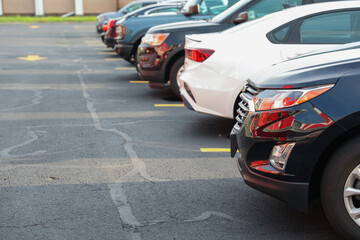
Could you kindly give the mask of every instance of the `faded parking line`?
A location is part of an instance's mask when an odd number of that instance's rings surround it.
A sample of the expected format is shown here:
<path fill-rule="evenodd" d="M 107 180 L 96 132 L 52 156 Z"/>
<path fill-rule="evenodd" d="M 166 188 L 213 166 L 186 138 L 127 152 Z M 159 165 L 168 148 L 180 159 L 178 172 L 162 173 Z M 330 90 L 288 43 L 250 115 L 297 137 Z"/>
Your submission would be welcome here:
<path fill-rule="evenodd" d="M 98 52 L 98 54 L 103 55 L 118 55 L 116 54 L 118 53 L 114 52 L 108 51 L 110 52 Z"/>
<path fill-rule="evenodd" d="M 102 47 L 100 46 L 107 47 L 103 44 L 86 44 L 90 47 Z"/>
<path fill-rule="evenodd" d="M 66 90 L 81 90 L 82 88 L 80 84 L 0 84 L 0 90 L 26 90 L 31 89 L 29 90 L 37 89 L 41 89 L 39 90 L 45 89 Z M 86 86 L 90 89 L 102 89 L 106 88 L 117 89 L 121 89 L 121 87 L 112 86 L 104 84 L 89 84 Z"/>
<path fill-rule="evenodd" d="M 136 68 L 134 67 L 117 67 L 119 68 L 115 68 L 115 70 L 136 70 Z"/>
<path fill-rule="evenodd" d="M 14 69 L 0 69 L 0 73 L 2 76 L 7 75 L 62 75 L 66 74 L 77 75 L 79 72 L 79 70 L 55 70 L 43 69 L 37 70 L 39 69 L 33 70 L 35 69 L 22 69 L 21 71 Z M 92 70 L 80 70 L 81 74 L 116 74 L 112 71 L 106 70 L 94 70 L 90 69 Z M 100 62 L 98 61 L 93 61 L 96 62 Z M 90 61 L 85 61 L 88 62 Z"/>
<path fill-rule="evenodd" d="M 105 61 L 125 61 L 123 59 L 119 57 L 120 58 L 105 58 Z"/>
<path fill-rule="evenodd" d="M 82 113 L 68 112 L 36 112 L 38 113 L 30 112 L 23 112 L 19 113 L 18 112 L 14 113 L 0 113 L 0 121 L 26 120 L 53 120 L 76 119 L 92 119 L 91 113 L 87 112 Z M 164 116 L 168 114 L 166 111 L 140 111 L 138 112 L 99 112 L 98 114 L 99 118 L 103 119 L 118 118 L 128 118 L 149 117 Z"/>
<path fill-rule="evenodd" d="M 184 107 L 184 104 L 154 104 L 155 107 Z"/>

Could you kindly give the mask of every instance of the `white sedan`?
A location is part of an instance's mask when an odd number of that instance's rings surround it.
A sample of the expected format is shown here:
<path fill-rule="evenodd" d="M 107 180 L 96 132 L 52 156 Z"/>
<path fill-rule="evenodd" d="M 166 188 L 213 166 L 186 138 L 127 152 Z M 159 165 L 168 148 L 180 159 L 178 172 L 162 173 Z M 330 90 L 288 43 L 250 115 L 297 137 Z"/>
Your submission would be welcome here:
<path fill-rule="evenodd" d="M 233 119 L 238 108 L 239 94 L 245 82 L 250 75 L 265 67 L 307 52 L 334 45 L 360 41 L 360 1 L 339 1 L 306 5 L 292 8 L 268 15 L 256 20 L 247 22 L 220 33 L 192 35 L 187 36 L 185 48 L 185 70 L 180 77 L 180 89 L 183 100 L 188 108 L 200 112 Z M 256 17 L 256 11 L 250 11 L 247 15 Z"/>

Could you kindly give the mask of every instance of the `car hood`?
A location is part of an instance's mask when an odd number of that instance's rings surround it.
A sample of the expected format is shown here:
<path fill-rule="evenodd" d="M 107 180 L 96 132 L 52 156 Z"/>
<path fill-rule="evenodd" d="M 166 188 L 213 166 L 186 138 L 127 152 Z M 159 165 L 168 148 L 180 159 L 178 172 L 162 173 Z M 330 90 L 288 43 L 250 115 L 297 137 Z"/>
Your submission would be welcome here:
<path fill-rule="evenodd" d="M 165 32 L 163 33 L 171 32 L 188 30 L 209 28 L 213 27 L 217 27 L 219 24 L 204 20 L 195 20 L 193 21 L 189 21 L 176 23 L 172 23 L 160 25 L 154 27 L 149 30 L 149 33 L 154 33 Z"/>
<path fill-rule="evenodd" d="M 278 89 L 283 88 L 303 88 L 313 86 L 329 84 L 335 84 L 340 77 L 357 69 L 360 67 L 360 43 L 347 44 L 337 48 L 325 49 L 322 51 L 311 52 L 307 54 L 294 59 L 282 62 L 269 67 L 253 75 L 249 81 L 258 88 L 274 88 Z"/>

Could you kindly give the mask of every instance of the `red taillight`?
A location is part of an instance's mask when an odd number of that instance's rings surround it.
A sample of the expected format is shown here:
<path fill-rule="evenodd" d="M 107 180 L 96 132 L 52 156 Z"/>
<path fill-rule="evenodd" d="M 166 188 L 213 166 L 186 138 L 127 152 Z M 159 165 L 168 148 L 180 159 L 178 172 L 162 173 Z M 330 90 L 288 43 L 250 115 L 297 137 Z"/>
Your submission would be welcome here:
<path fill-rule="evenodd" d="M 190 59 L 190 60 L 198 62 L 202 62 L 209 58 L 215 51 L 210 49 L 185 49 L 185 54 L 186 58 Z"/>
<path fill-rule="evenodd" d="M 108 26 L 109 29 L 113 27 L 115 23 L 115 19 L 111 20 L 110 19 Z"/>
<path fill-rule="evenodd" d="M 107 24 L 103 24 L 103 32 L 106 32 L 107 30 L 108 29 Z"/>

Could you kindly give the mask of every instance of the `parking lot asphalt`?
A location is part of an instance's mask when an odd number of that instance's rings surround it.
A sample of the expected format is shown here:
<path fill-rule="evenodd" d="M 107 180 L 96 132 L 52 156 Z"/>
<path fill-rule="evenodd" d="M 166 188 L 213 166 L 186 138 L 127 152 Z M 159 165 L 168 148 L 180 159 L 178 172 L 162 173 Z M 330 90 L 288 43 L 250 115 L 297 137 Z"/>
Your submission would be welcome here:
<path fill-rule="evenodd" d="M 336 235 L 327 222 L 319 202 L 312 203 L 309 214 L 299 213 L 279 201 L 248 187 L 243 181 L 235 163 L 228 152 L 229 144 L 228 135 L 235 121 L 209 116 L 191 111 L 182 106 L 169 89 L 151 90 L 137 75 L 132 65 L 114 55 L 113 51 L 105 47 L 96 33 L 94 23 L 77 23 L 73 24 L 0 24 L 0 219 L 0 239 L 207 239 L 337 239 Z"/>

